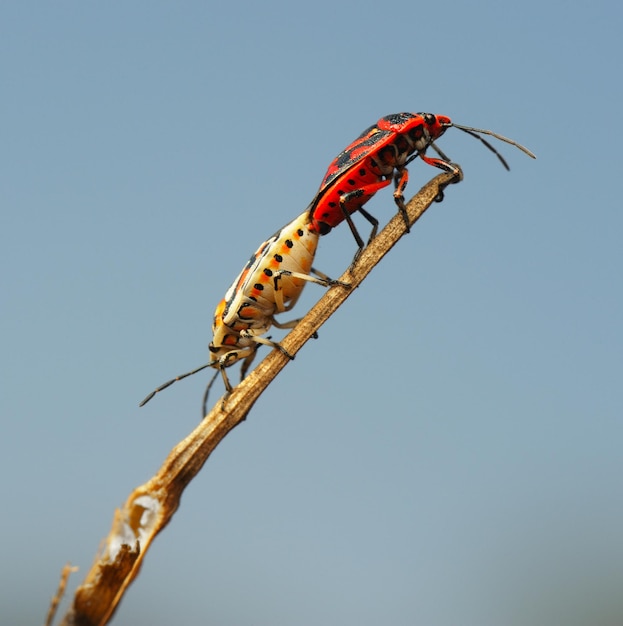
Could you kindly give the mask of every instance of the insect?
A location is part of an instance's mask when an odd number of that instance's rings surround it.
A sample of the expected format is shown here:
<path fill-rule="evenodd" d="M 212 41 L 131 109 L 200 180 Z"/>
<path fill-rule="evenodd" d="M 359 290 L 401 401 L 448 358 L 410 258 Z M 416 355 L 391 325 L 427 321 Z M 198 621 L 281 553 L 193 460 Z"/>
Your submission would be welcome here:
<path fill-rule="evenodd" d="M 279 323 L 273 316 L 293 309 L 306 283 L 311 282 L 328 288 L 337 284 L 348 288 L 348 284 L 333 280 L 311 267 L 318 244 L 319 234 L 310 227 L 308 210 L 278 231 L 258 248 L 217 306 L 213 318 L 213 338 L 209 346 L 211 361 L 191 371 L 176 377 L 158 387 L 141 402 L 142 407 L 156 394 L 176 382 L 210 367 L 217 369 L 206 389 L 203 402 L 203 416 L 206 412 L 208 392 L 220 370 L 228 396 L 233 390 L 225 369 L 242 359 L 241 381 L 246 374 L 261 344 L 277 349 L 290 358 L 294 358 L 280 344 L 262 336 L 273 326 L 284 329 L 293 328 L 300 320 Z"/>
<path fill-rule="evenodd" d="M 533 158 L 534 154 L 519 143 L 491 131 L 454 124 L 449 117 L 427 113 L 399 113 L 386 116 L 367 129 L 332 161 L 316 195 L 308 208 L 311 221 L 311 228 L 323 236 L 345 219 L 358 245 L 355 260 L 364 248 L 364 243 L 350 215 L 358 210 L 372 226 L 369 242 L 375 237 L 378 227 L 378 220 L 364 209 L 363 205 L 379 190 L 389 185 L 393 179 L 395 184 L 394 199 L 409 231 L 409 223 L 403 193 L 408 181 L 407 165 L 418 156 L 427 164 L 458 175 L 461 170 L 433 143 L 451 127 L 455 127 L 478 139 L 497 156 L 506 170 L 510 169 L 502 155 L 478 133 L 489 135 L 515 146 Z M 431 146 L 441 158 L 427 157 L 426 150 Z"/>

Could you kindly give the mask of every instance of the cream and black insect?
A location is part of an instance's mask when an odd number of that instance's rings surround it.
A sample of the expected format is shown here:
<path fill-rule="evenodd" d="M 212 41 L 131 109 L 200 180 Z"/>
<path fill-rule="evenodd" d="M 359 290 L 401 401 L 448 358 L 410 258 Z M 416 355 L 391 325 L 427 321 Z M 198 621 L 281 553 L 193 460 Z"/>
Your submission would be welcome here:
<path fill-rule="evenodd" d="M 206 414 L 207 396 L 215 377 L 220 370 L 228 395 L 233 389 L 225 369 L 242 359 L 241 380 L 245 376 L 258 348 L 263 344 L 279 350 L 289 358 L 293 358 L 280 344 L 262 336 L 273 326 L 284 329 L 293 328 L 300 319 L 283 322 L 277 321 L 274 316 L 280 313 L 290 311 L 296 303 L 306 283 L 311 282 L 326 287 L 337 285 L 348 287 L 348 285 L 332 279 L 312 267 L 318 243 L 319 234 L 310 228 L 309 214 L 307 210 L 263 243 L 250 259 L 216 308 L 213 320 L 213 338 L 209 346 L 211 361 L 191 371 L 176 377 L 158 387 L 141 402 L 140 406 L 145 405 L 154 395 L 178 381 L 210 367 L 217 369 L 204 394 L 203 415 Z"/>

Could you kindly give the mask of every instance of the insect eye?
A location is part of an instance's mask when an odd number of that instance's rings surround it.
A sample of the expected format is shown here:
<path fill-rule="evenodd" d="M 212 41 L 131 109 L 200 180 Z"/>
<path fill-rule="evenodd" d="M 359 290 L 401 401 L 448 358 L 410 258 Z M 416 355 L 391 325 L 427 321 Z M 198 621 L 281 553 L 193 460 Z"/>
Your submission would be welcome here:
<path fill-rule="evenodd" d="M 435 115 L 428 113 L 424 115 L 424 119 L 426 124 L 430 126 L 435 124 L 436 119 Z"/>

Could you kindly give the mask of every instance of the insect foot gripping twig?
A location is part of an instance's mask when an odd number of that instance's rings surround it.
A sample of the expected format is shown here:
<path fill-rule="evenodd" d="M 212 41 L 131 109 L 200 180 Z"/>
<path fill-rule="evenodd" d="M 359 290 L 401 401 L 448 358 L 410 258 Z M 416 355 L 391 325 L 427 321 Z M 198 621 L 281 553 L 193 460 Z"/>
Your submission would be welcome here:
<path fill-rule="evenodd" d="M 258 366 L 230 395 L 225 413 L 220 410 L 221 400 L 189 435 L 173 448 L 161 467 L 153 477 L 132 492 L 121 509 L 115 512 L 112 529 L 86 578 L 76 591 L 71 607 L 61 622 L 63 626 L 105 625 L 110 619 L 128 587 L 138 574 L 144 557 L 156 535 L 164 529 L 179 506 L 184 489 L 199 471 L 220 441 L 235 427 L 245 419 L 256 400 L 290 359 L 275 349 Z M 402 215 L 398 213 L 362 253 L 352 272 L 343 276 L 341 280 L 352 284 L 353 289 L 344 289 L 338 286 L 330 288 L 319 301 L 283 341 L 284 348 L 291 354 L 296 354 L 318 329 L 355 290 L 357 286 L 406 231 Z M 408 220 L 411 225 L 422 215 L 446 186 L 461 179 L 460 172 L 441 174 L 428 183 L 406 204 Z"/>

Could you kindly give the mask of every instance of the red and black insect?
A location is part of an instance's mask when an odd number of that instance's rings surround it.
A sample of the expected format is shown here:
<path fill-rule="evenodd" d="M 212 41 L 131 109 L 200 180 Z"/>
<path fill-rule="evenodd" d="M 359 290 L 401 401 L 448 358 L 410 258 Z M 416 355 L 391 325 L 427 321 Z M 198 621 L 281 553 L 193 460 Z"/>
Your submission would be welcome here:
<path fill-rule="evenodd" d="M 514 141 L 491 131 L 454 124 L 449 117 L 427 113 L 399 113 L 386 116 L 367 129 L 332 161 L 314 199 L 308 208 L 312 228 L 322 235 L 326 234 L 337 225 L 346 220 L 358 245 L 357 257 L 365 246 L 350 215 L 357 210 L 373 225 L 369 241 L 373 239 L 377 231 L 379 221 L 362 207 L 376 192 L 390 184 L 393 178 L 395 184 L 394 199 L 409 231 L 409 225 L 403 193 L 408 181 L 407 165 L 418 157 L 430 165 L 458 175 L 460 170 L 434 143 L 449 127 L 455 127 L 477 138 L 498 157 L 505 168 L 510 169 L 502 155 L 478 133 L 486 134 L 517 147 L 531 157 L 536 158 L 531 151 Z M 426 155 L 426 151 L 431 146 L 442 158 L 434 158 Z"/>

